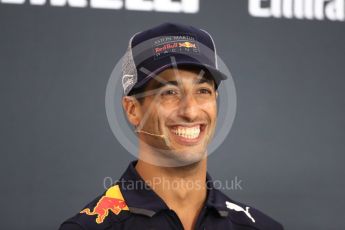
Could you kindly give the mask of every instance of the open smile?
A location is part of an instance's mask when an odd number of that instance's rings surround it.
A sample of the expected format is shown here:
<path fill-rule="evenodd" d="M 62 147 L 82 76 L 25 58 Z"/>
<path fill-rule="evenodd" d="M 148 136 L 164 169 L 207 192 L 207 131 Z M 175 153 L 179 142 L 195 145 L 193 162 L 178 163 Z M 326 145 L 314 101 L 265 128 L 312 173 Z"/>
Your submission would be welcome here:
<path fill-rule="evenodd" d="M 194 145 L 198 143 L 202 138 L 204 135 L 207 124 L 192 124 L 187 126 L 185 125 L 174 125 L 169 127 L 170 132 L 172 136 L 176 142 L 182 145 Z"/>

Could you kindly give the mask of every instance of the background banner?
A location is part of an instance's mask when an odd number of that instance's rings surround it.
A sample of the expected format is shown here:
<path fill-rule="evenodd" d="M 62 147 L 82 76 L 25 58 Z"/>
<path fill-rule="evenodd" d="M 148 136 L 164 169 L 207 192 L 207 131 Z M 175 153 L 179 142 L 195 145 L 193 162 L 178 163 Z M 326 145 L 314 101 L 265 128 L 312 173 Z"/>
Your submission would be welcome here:
<path fill-rule="evenodd" d="M 1 126 L 0 131 L 1 229 L 57 229 L 62 221 L 79 211 L 111 182 L 119 178 L 133 157 L 115 138 L 108 124 L 105 107 L 106 86 L 113 68 L 126 51 L 129 39 L 134 33 L 168 21 L 194 25 L 211 33 L 215 41 L 218 54 L 229 68 L 233 77 L 237 94 L 237 112 L 232 129 L 226 140 L 209 159 L 209 171 L 215 179 L 222 181 L 240 179 L 242 189 L 223 189 L 233 199 L 256 207 L 282 223 L 286 229 L 299 229 L 332 230 L 345 229 L 345 183 L 344 177 L 345 127 L 345 37 L 344 0 L 211 0 L 15 0 L 0 0 L 0 76 Z"/>

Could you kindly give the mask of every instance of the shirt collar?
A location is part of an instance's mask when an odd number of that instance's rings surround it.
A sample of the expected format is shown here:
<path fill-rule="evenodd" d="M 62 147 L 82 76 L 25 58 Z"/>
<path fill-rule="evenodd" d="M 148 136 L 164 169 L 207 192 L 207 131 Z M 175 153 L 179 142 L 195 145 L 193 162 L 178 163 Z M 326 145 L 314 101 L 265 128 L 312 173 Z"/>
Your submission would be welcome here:
<path fill-rule="evenodd" d="M 125 199 L 125 201 L 131 212 L 145 215 L 152 216 L 157 212 L 165 209 L 169 209 L 165 203 L 144 181 L 138 173 L 135 168 L 137 161 L 131 162 L 126 170 L 118 182 L 122 193 Z"/>
<path fill-rule="evenodd" d="M 144 181 L 137 172 L 135 168 L 137 161 L 131 162 L 126 170 L 118 182 L 121 189 L 122 194 L 125 200 L 130 212 L 144 215 L 152 217 L 154 215 L 158 212 L 164 210 L 169 210 L 169 208 L 166 204 Z M 206 179 L 208 191 L 207 192 L 207 196 L 205 204 L 207 208 L 215 209 L 221 217 L 228 217 L 228 212 L 225 205 L 226 197 L 223 193 L 214 188 L 213 182 L 211 176 L 207 173 Z"/>

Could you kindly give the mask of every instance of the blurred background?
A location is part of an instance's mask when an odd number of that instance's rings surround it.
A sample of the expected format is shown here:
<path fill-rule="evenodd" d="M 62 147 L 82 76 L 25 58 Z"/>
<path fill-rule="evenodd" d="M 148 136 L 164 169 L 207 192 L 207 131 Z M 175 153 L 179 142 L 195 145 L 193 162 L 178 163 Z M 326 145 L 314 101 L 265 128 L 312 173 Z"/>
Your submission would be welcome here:
<path fill-rule="evenodd" d="M 345 230 L 345 180 L 341 179 L 345 174 L 345 63 L 345 9 L 343 0 L 312 1 L 262 0 L 79 0 L 0 0 L 0 78 L 1 126 L 0 131 L 1 229 L 57 229 L 62 221 L 80 211 L 82 207 L 104 191 L 104 178 L 118 179 L 134 157 L 122 147 L 111 132 L 105 112 L 105 89 L 112 70 L 125 51 L 130 37 L 135 33 L 164 22 L 176 22 L 193 25 L 208 31 L 213 35 L 219 55 L 231 70 L 237 91 L 237 114 L 231 131 L 226 140 L 209 159 L 209 171 L 215 179 L 223 181 L 238 178 L 242 180 L 242 190 L 223 190 L 231 198 L 255 207 L 282 223 L 286 229 Z"/>

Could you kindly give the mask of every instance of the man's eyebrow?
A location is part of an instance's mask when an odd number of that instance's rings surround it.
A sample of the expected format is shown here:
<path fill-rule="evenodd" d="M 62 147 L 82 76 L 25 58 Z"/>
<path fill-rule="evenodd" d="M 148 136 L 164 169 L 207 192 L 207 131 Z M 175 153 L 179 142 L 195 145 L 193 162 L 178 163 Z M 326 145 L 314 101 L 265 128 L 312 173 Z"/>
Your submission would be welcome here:
<path fill-rule="evenodd" d="M 174 80 L 172 80 L 168 81 L 160 82 L 162 81 L 156 81 L 156 84 L 153 85 L 153 89 L 157 89 L 168 85 L 178 86 L 179 85 L 178 81 Z M 212 85 L 212 80 L 207 78 L 201 77 L 203 78 L 198 78 L 193 81 L 193 84 L 197 84 L 210 83 L 208 84 Z"/>
<path fill-rule="evenodd" d="M 211 79 L 202 77 L 203 78 L 198 78 L 192 83 L 196 84 L 200 84 L 207 83 L 212 84 L 212 80 Z"/>
<path fill-rule="evenodd" d="M 169 80 L 171 81 L 163 81 L 165 82 L 158 81 L 160 82 L 156 81 L 158 83 L 154 84 L 153 88 L 156 89 L 163 87 L 167 85 L 171 85 L 178 86 L 179 83 L 178 82 L 174 80 Z"/>

